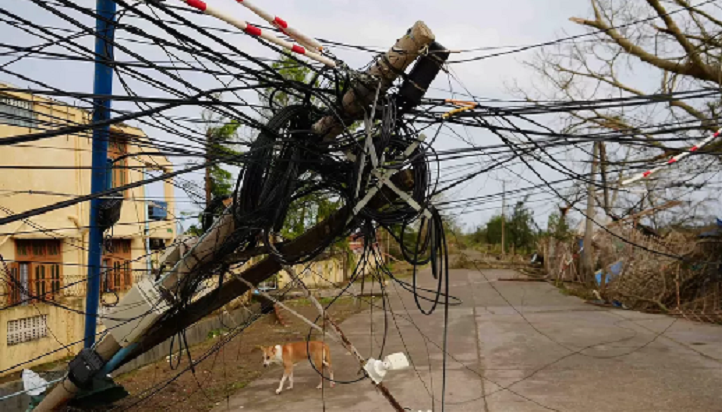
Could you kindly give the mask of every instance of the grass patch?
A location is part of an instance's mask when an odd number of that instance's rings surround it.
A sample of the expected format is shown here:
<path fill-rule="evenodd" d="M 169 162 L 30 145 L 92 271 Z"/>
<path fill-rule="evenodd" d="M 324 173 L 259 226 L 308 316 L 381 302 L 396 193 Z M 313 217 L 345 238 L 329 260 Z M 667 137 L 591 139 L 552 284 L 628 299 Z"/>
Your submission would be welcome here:
<path fill-rule="evenodd" d="M 218 328 L 212 330 L 208 332 L 207 337 L 209 339 L 214 339 L 220 336 L 226 335 L 229 331 L 225 328 Z"/>

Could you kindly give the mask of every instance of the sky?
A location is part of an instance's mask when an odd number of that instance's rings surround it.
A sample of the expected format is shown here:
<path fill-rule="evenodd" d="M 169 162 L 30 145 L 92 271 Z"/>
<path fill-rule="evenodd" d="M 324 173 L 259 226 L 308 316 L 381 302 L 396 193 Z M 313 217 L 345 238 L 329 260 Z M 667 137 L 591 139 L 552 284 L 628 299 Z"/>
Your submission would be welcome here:
<path fill-rule="evenodd" d="M 388 0 L 371 0 L 363 2 L 343 0 L 301 1 L 269 1 L 257 0 L 256 4 L 281 17 L 308 35 L 350 44 L 386 49 L 417 20 L 423 20 L 435 33 L 437 41 L 451 49 L 492 48 L 535 44 L 584 31 L 567 19 L 574 16 L 587 16 L 590 11 L 586 0 L 508 0 L 499 2 Z M 454 66 L 452 73 L 458 81 L 450 82 L 448 76 L 439 76 L 426 97 L 452 97 L 447 91 L 450 87 L 457 93 L 469 92 L 481 98 L 506 100 L 520 98 L 509 91 L 514 83 L 523 88 L 533 87 L 537 81 L 522 60 L 533 58 L 534 50 Z M 27 77 L 43 81 L 59 89 L 91 93 L 93 85 L 92 65 L 84 62 L 52 62 L 27 58 L 6 67 Z M 530 172 L 518 167 L 513 174 L 506 170 L 489 173 L 447 195 L 453 199 L 500 192 L 503 179 L 508 190 L 530 185 L 519 176 L 539 182 Z M 64 27 L 68 24 L 28 0 L 15 1 L 12 11 L 36 23 Z M 500 201 L 492 201 L 461 210 L 457 219 L 468 229 L 481 224 L 500 210 Z M 272 58 L 276 54 L 248 36 L 225 34 L 224 38 L 242 50 L 255 56 Z M 0 21 L 0 38 L 12 45 L 36 45 L 40 40 Z M 231 0 L 207 0 L 207 2 L 252 23 L 261 23 L 259 18 Z M 363 67 L 373 56 L 368 53 L 331 47 L 331 51 L 352 67 Z M 134 52 L 153 60 L 168 60 L 167 56 L 154 45 L 125 43 Z M 499 143 L 493 135 L 479 130 L 459 131 L 477 146 Z M 183 78 L 201 88 L 218 87 L 218 82 L 198 74 L 182 72 Z M 554 202 L 540 201 L 533 208 L 538 223 L 546 227 L 546 215 L 556 207 Z M 443 136 L 434 144 L 437 150 L 467 146 L 453 136 Z M 166 96 L 150 85 L 128 79 L 134 90 L 143 95 Z M 181 141 L 177 137 L 160 130 L 142 126 L 149 136 L 166 141 Z M 0 71 L 0 82 L 7 82 L 21 87 L 30 86 L 26 80 Z M 195 16 L 194 21 L 214 27 L 234 28 L 209 16 Z M 176 189 L 179 210 L 195 210 L 186 193 Z M 158 32 L 152 25 L 125 17 L 149 32 Z M 199 116 L 196 109 L 177 109 L 176 115 Z M 202 188 L 202 174 L 194 173 L 187 177 Z M 87 36 L 77 39 L 78 44 L 92 47 L 93 38 Z M 125 94 L 117 77 L 114 83 L 114 93 Z M 547 179 L 559 178 L 553 171 L 540 169 Z M 93 7 L 95 0 L 77 0 L 77 4 Z M 117 59 L 133 59 L 127 53 L 118 50 Z M 479 156 L 479 165 L 491 161 L 489 157 Z M 167 0 L 168 5 L 182 5 L 179 0 Z M 476 52 L 473 56 L 487 54 L 498 50 Z M 122 108 L 138 110 L 126 104 L 117 104 Z M 8 62 L 9 57 L 0 57 L 0 64 Z M 93 23 L 87 17 L 84 22 Z"/>

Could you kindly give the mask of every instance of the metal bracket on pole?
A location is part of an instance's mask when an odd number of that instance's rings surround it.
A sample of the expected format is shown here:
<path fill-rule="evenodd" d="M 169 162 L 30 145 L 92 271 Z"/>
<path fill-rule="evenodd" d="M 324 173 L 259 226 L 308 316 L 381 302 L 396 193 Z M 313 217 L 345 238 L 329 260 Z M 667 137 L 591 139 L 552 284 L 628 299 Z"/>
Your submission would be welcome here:
<path fill-rule="evenodd" d="M 349 216 L 349 221 L 360 212 L 384 185 L 388 187 L 413 208 L 422 213 L 429 219 L 432 217 L 430 212 L 425 208 L 418 204 L 414 199 L 391 182 L 391 178 L 396 172 L 396 170 L 390 170 L 382 172 L 378 169 L 374 169 L 373 173 L 377 176 L 378 180 L 376 186 L 372 188 L 367 192 L 366 196 L 357 203 L 354 208 L 351 216 Z M 401 156 L 402 160 L 408 158 L 426 138 L 426 135 L 422 133 L 416 141 L 409 146 Z M 368 154 L 372 160 L 372 164 L 378 165 L 375 152 Z"/>

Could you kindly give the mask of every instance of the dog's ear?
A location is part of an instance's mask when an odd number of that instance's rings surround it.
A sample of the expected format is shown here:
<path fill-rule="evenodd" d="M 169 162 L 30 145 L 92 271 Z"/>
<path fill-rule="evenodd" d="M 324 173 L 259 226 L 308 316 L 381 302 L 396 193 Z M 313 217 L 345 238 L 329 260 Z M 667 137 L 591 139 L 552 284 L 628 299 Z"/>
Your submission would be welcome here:
<path fill-rule="evenodd" d="M 259 351 L 264 352 L 265 350 L 265 348 L 264 347 L 260 345 L 256 345 L 252 350 L 252 352 Z"/>

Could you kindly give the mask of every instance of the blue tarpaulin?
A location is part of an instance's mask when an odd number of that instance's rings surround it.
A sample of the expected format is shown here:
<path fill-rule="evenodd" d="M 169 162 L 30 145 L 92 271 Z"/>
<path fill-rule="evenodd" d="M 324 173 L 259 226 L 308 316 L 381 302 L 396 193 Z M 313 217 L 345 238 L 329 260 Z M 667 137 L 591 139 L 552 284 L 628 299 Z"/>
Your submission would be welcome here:
<path fill-rule="evenodd" d="M 623 262 L 620 260 L 613 264 L 609 267 L 609 271 L 606 276 L 606 281 L 608 282 L 621 273 L 623 266 Z M 602 276 L 603 270 L 599 270 L 595 275 L 597 284 L 601 285 L 602 280 Z"/>
<path fill-rule="evenodd" d="M 711 238 L 722 237 L 722 219 L 718 218 L 717 217 L 716 221 L 718 228 L 710 231 L 705 232 L 699 235 L 700 238 Z"/>

